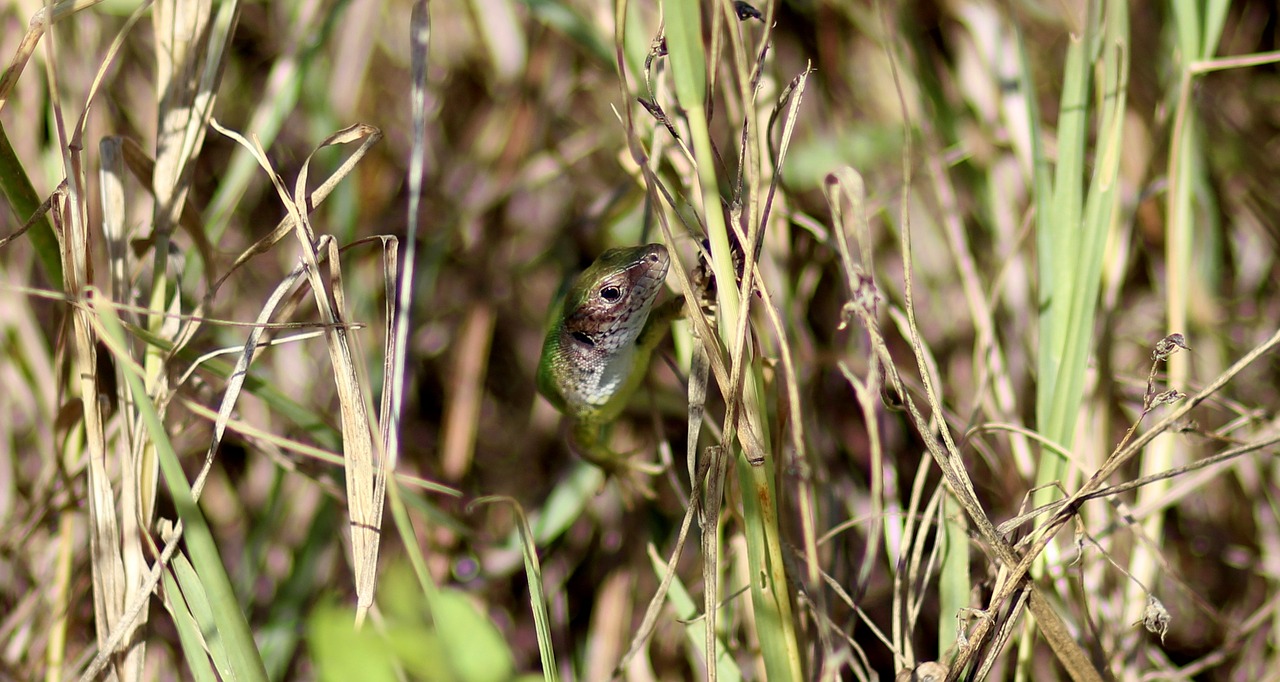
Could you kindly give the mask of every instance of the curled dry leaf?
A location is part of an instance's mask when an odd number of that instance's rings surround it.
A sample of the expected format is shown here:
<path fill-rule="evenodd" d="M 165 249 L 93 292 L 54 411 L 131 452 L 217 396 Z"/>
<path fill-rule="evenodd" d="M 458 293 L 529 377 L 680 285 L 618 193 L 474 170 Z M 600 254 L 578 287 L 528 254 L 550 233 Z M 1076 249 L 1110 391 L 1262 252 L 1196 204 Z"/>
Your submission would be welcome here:
<path fill-rule="evenodd" d="M 1161 361 L 1165 361 L 1180 349 L 1185 350 L 1190 350 L 1185 341 L 1185 337 L 1179 333 L 1174 333 L 1168 335 L 1159 341 L 1153 350 L 1152 356 L 1154 360 Z"/>
<path fill-rule="evenodd" d="M 1141 623 L 1145 629 L 1152 633 L 1159 633 L 1163 645 L 1172 617 L 1162 603 L 1153 595 L 1149 594 Z"/>

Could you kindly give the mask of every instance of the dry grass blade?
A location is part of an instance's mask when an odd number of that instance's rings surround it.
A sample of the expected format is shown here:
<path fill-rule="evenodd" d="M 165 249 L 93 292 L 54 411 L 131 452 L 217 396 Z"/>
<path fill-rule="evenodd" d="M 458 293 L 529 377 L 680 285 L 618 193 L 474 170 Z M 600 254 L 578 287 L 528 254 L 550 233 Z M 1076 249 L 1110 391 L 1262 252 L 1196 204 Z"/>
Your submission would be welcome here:
<path fill-rule="evenodd" d="M 103 0 L 61 0 L 43 7 L 32 16 L 22 40 L 9 66 L 0 77 L 0 111 L 2 111 L 11 91 L 20 77 L 27 63 L 45 32 L 49 30 L 53 24 L 69 15 L 100 3 Z"/>
<path fill-rule="evenodd" d="M 157 201 L 156 230 L 163 235 L 178 222 L 189 188 L 191 162 L 201 149 L 207 123 L 211 117 L 217 86 L 225 65 L 223 58 L 226 43 L 233 32 L 238 5 L 235 1 L 221 4 L 219 14 L 214 22 L 211 0 L 195 0 L 191 2 L 160 0 L 153 9 L 153 24 L 157 40 L 157 91 L 159 95 L 159 124 L 155 178 L 153 185 Z"/>
<path fill-rule="evenodd" d="M 368 399 L 356 371 L 346 329 L 336 326 L 348 318 L 348 314 L 343 303 L 341 268 L 336 245 L 331 240 L 328 245 L 331 289 L 334 302 L 332 321 L 335 325 L 328 335 L 331 361 L 334 367 L 342 412 L 349 515 L 351 524 L 353 565 L 357 592 L 356 624 L 360 625 L 372 605 L 377 579 L 377 563 L 381 534 L 387 460 L 386 454 L 378 456 L 372 436 L 373 430 L 368 409 Z"/>
<path fill-rule="evenodd" d="M 328 245 L 330 280 L 327 287 L 320 281 L 318 249 L 305 209 L 307 171 L 311 160 L 309 156 L 298 177 L 293 202 L 280 193 L 295 221 L 317 305 L 328 327 L 326 335 L 342 410 L 345 467 L 352 538 L 352 550 L 357 596 L 356 625 L 360 625 L 372 605 L 377 577 L 377 564 L 389 453 L 376 453 L 368 398 L 357 373 L 345 324 L 347 319 L 337 246 L 332 241 Z M 366 126 L 355 126 L 329 137 L 320 147 L 357 141 L 371 134 L 373 130 Z"/>
<path fill-rule="evenodd" d="M 129 587 L 121 551 L 121 523 L 117 514 L 116 499 L 108 468 L 102 409 L 103 403 L 98 400 L 97 344 L 88 312 L 78 307 L 72 310 L 72 348 L 75 358 L 85 430 L 85 442 L 88 458 L 88 493 L 94 591 L 95 620 L 99 645 L 105 650 L 111 631 L 120 621 Z M 63 271 L 69 295 L 77 299 L 83 296 L 89 276 L 86 252 L 88 241 L 81 222 L 68 215 L 74 211 L 66 194 L 56 192 L 53 207 L 54 222 L 63 236 L 64 254 Z M 132 661 L 139 668 L 130 674 L 122 659 L 117 659 L 117 674 L 126 679 L 136 679 L 142 660 Z"/>
<path fill-rule="evenodd" d="M 100 147 L 111 147 L 113 154 L 121 155 L 125 169 L 154 196 L 154 187 L 156 180 L 156 164 L 134 139 L 120 136 L 108 136 L 101 141 Z M 188 201 L 183 204 L 178 223 L 194 244 L 203 266 L 206 281 L 212 290 L 215 271 L 214 249 L 205 232 L 199 213 Z M 127 255 L 124 251 L 125 243 L 111 248 L 120 248 L 121 257 Z M 153 236 L 141 241 L 148 243 L 155 244 Z M 124 173 L 120 173 L 122 183 Z"/>
<path fill-rule="evenodd" d="M 149 571 L 146 539 L 152 510 L 150 492 L 140 489 L 136 457 L 145 439 L 136 429 L 140 427 L 133 419 L 126 419 L 116 450 L 121 454 L 121 468 L 119 505 L 121 512 L 121 553 L 125 575 L 125 592 L 121 604 L 128 604 L 148 597 L 152 590 L 146 583 L 146 576 Z M 105 139 L 100 148 L 101 167 L 99 172 L 103 239 L 108 255 L 109 294 L 113 300 L 128 300 L 128 286 L 125 276 L 125 224 L 124 163 L 118 146 Z M 127 619 L 113 623 L 113 629 L 124 629 L 122 637 L 126 642 L 147 622 L 147 612 L 139 611 L 137 620 Z M 128 655 L 134 658 L 133 664 L 125 667 L 124 677 L 136 679 L 141 673 L 145 646 L 139 641 Z M 124 390 L 119 397 L 120 406 L 126 416 L 136 414 L 132 394 Z"/>
<path fill-rule="evenodd" d="M 271 248 L 295 229 L 292 217 L 286 214 L 277 224 L 273 230 L 240 253 L 231 266 L 211 284 L 202 301 L 196 308 L 191 317 L 191 323 L 186 326 L 175 347 L 175 352 L 192 339 L 199 328 L 199 321 L 212 304 L 217 293 L 226 282 L 256 256 L 269 252 Z M 368 126 L 356 126 L 363 138 L 361 143 L 329 177 L 306 196 L 306 206 L 309 212 L 313 211 L 325 201 L 334 190 L 354 169 L 370 150 L 382 137 L 381 130 Z M 187 225 L 187 212 L 183 212 L 183 226 Z M 132 146 L 126 143 L 125 150 L 129 150 Z M 198 216 L 192 215 L 193 221 L 198 220 Z M 127 154 L 126 159 L 134 158 Z"/>
<path fill-rule="evenodd" d="M 1079 507 L 1088 496 L 1098 490 L 1115 471 L 1143 450 L 1153 439 L 1184 419 L 1190 411 L 1216 393 L 1255 360 L 1280 345 L 1280 331 L 1276 331 L 1272 337 L 1253 349 L 1207 386 L 1123 449 L 1110 456 L 1105 465 L 1064 502 L 1052 518 L 1038 531 L 1037 540 L 1023 555 L 1023 559 L 1009 569 L 1003 589 L 992 596 L 990 610 L 995 611 L 1001 609 L 1015 591 L 1019 590 L 1030 569 L 1031 565 L 1060 529 L 1078 514 Z M 992 618 L 983 618 L 970 636 L 975 643 L 963 650 L 957 661 L 957 668 L 961 669 L 975 656 L 990 633 Z M 1032 599 L 1033 608 L 1037 600 Z"/>
<path fill-rule="evenodd" d="M 210 0 L 187 2 L 160 0 L 153 10 L 153 27 L 156 35 L 158 114 L 155 167 L 150 167 L 142 151 L 126 144 L 131 167 L 143 177 L 149 177 L 155 203 L 153 214 L 153 261 L 150 305 L 155 312 L 178 304 L 179 297 L 169 292 L 181 282 L 170 282 L 169 250 L 172 228 L 181 222 L 187 226 L 203 257 L 206 276 L 213 272 L 212 249 L 197 221 L 189 215 L 187 204 L 194 159 L 202 148 L 207 126 L 211 121 L 217 90 L 225 65 L 225 50 L 235 30 L 239 5 L 235 0 L 220 4 L 218 14 L 213 14 Z M 153 349 L 149 351 L 147 382 L 154 395 L 162 394 L 164 358 Z M 150 325 L 152 331 L 175 339 L 184 335 L 177 326 L 162 330 L 164 321 L 153 316 Z"/>
<path fill-rule="evenodd" d="M 426 109 L 427 63 L 431 24 L 428 2 L 420 0 L 413 5 L 410 27 L 410 45 L 412 68 L 412 143 L 409 169 L 408 224 L 403 264 L 398 267 L 399 277 L 390 276 L 386 284 L 397 289 L 388 292 L 388 352 L 385 364 L 385 378 L 382 403 L 382 439 L 385 460 L 383 466 L 394 471 L 396 461 L 399 456 L 406 371 L 411 304 L 413 300 L 421 196 L 426 168 Z M 396 262 L 386 264 L 393 274 L 397 271 Z M 381 492 L 379 487 L 378 501 L 381 508 Z"/>
<path fill-rule="evenodd" d="M 113 627 L 120 622 L 128 588 L 121 548 L 121 525 L 108 469 L 103 404 L 99 397 L 97 340 L 89 312 L 79 308 L 72 310 L 71 343 L 83 420 L 85 444 L 89 458 L 87 470 L 90 519 L 91 564 L 93 569 L 95 628 L 99 645 L 105 644 Z M 61 159 L 66 180 L 51 200 L 51 213 L 60 242 L 65 291 L 72 300 L 81 300 L 93 283 L 85 172 L 80 150 L 72 146 L 57 93 L 59 86 L 55 45 L 50 41 L 45 44 L 50 57 L 46 63 Z M 127 680 L 137 679 L 141 672 L 142 660 L 141 642 L 135 641 L 128 645 L 123 656 L 114 660 L 117 674 Z"/>
<path fill-rule="evenodd" d="M 251 150 L 272 181 L 288 212 L 301 249 L 305 268 L 318 310 L 326 329 L 326 340 L 339 397 L 343 426 L 342 430 L 352 546 L 352 558 L 357 594 L 357 623 L 361 623 L 372 605 L 376 581 L 377 556 L 381 533 L 382 493 L 385 489 L 384 458 L 376 458 L 368 399 L 355 368 L 347 327 L 347 314 L 342 305 L 341 267 L 334 244 L 328 244 L 330 282 L 321 278 L 319 249 L 322 245 L 316 238 L 307 215 L 306 196 L 306 179 L 311 157 L 304 163 L 292 196 L 285 188 L 260 145 L 255 144 L 214 122 L 215 128 Z M 364 139 L 376 133 L 375 128 L 357 125 L 334 134 L 320 144 L 317 150 L 336 144 L 346 144 Z M 383 463 L 375 467 L 375 459 Z"/>
<path fill-rule="evenodd" d="M 874 312 L 878 306 L 872 268 L 865 267 L 871 263 L 872 242 L 865 207 L 865 187 L 862 177 L 855 169 L 846 167 L 831 172 L 822 185 L 832 217 L 833 229 L 838 232 L 835 244 L 851 299 L 845 306 L 857 305 Z M 886 466 L 879 425 L 878 403 L 883 375 L 874 359 L 869 365 L 865 379 L 860 378 L 842 361 L 838 366 L 853 390 L 867 428 L 870 454 L 869 497 L 873 506 L 871 525 L 866 534 L 868 541 L 857 576 L 856 593 L 859 598 L 866 587 L 880 547 L 878 540 L 883 530 L 886 503 L 884 485 Z M 902 650 L 900 632 L 897 626 L 902 607 L 894 607 L 894 652 Z M 849 249 L 848 236 L 851 232 L 856 239 L 858 260 Z M 903 534 L 907 538 L 914 523 L 912 515 L 908 515 Z M 895 584 L 899 579 L 899 571 L 894 571 Z M 896 588 L 895 599 L 902 593 Z M 840 325 L 845 326 L 847 318 L 841 320 Z"/>
<path fill-rule="evenodd" d="M 951 490 L 977 527 L 980 537 L 995 553 L 1005 569 L 1016 563 L 1016 555 L 1001 536 L 978 500 L 972 483 L 945 419 L 935 382 L 930 380 L 932 363 L 928 362 L 916 317 L 913 295 L 913 269 L 908 189 L 911 183 L 911 141 L 909 135 L 904 138 L 902 158 L 903 187 L 900 210 L 902 260 L 904 276 L 904 302 L 909 340 L 920 374 L 928 404 L 934 417 L 934 425 L 943 442 L 941 447 L 905 392 L 881 338 L 876 333 L 877 352 L 881 353 L 894 385 L 940 468 Z M 1051 645 L 1077 681 L 1101 679 L 1078 643 L 1069 639 L 1050 639 Z M 1036 617 L 1049 625 L 1041 631 L 1048 635 L 1067 631 L 1059 615 L 1042 601 L 1033 599 L 1031 603 Z M 887 43 L 885 47 L 902 115 L 909 120 L 910 116 L 899 78 L 895 49 Z M 984 648 L 987 640 L 975 636 L 950 671 L 948 679 L 953 679 L 965 670 L 964 658 Z M 1021 600 L 1009 610 L 1005 623 L 1015 621 L 1022 604 Z M 1000 602 L 993 600 L 988 615 L 1000 613 Z M 865 324 L 874 325 L 863 308 L 858 311 Z M 888 20 L 881 7 L 881 15 L 888 33 Z M 980 619 L 982 624 L 991 624 L 992 617 Z M 1020 576 L 1012 582 L 1021 583 Z M 990 651 L 999 652 L 999 646 Z"/>
<path fill-rule="evenodd" d="M 221 444 L 226 430 L 249 373 L 249 369 L 259 349 L 264 345 L 262 339 L 268 328 L 268 324 L 285 297 L 292 291 L 305 272 L 305 267 L 301 262 L 291 273 L 278 284 L 262 308 L 237 356 L 235 366 L 226 384 L 214 425 L 214 432 L 205 456 L 205 467 L 193 485 L 193 494 L 198 497 L 203 486 L 205 474 L 209 469 Z M 328 236 L 320 238 L 324 246 L 332 241 Z M 192 372 L 199 363 L 193 363 Z"/>

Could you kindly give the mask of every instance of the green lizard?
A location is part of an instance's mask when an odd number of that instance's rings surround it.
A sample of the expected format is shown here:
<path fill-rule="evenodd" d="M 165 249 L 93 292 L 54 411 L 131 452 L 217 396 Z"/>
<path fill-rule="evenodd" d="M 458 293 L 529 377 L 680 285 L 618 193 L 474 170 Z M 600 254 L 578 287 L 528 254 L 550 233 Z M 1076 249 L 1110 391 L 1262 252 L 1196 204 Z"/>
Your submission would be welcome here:
<path fill-rule="evenodd" d="M 667 249 L 662 244 L 607 250 L 573 282 L 546 336 L 537 375 L 538 390 L 571 422 L 570 445 L 580 456 L 612 475 L 619 475 L 623 487 L 637 483 L 630 477 L 638 473 L 654 473 L 650 468 L 631 462 L 607 446 L 605 428 L 619 416 L 645 376 L 652 351 L 681 312 L 683 300 L 676 298 L 654 308 L 671 262 Z"/>

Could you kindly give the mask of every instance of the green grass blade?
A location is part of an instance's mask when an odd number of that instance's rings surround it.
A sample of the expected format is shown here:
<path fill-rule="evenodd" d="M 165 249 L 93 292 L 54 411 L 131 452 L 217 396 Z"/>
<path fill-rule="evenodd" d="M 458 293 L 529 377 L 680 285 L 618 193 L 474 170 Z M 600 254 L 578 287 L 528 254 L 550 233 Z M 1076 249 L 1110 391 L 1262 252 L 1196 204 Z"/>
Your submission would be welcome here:
<path fill-rule="evenodd" d="M 194 679 L 198 682 L 215 682 L 218 678 L 204 648 L 206 643 L 201 634 L 201 625 L 189 608 L 182 589 L 176 579 L 168 572 L 164 572 L 162 576 L 167 598 L 165 603 L 177 630 L 185 661 Z M 174 556 L 175 567 L 180 558 L 189 571 L 190 567 L 180 553 Z"/>
<path fill-rule="evenodd" d="M 1061 371 L 1054 385 L 1055 393 L 1045 435 L 1070 448 L 1077 415 L 1082 398 L 1087 361 L 1093 347 L 1095 317 L 1107 236 L 1113 226 L 1118 202 L 1117 177 L 1123 146 L 1123 126 L 1126 103 L 1128 62 L 1127 29 L 1127 14 L 1123 11 L 1114 11 L 1108 19 L 1107 41 L 1102 64 L 1104 74 L 1096 164 L 1091 181 L 1082 224 L 1068 240 L 1075 240 L 1078 246 L 1074 254 L 1075 267 L 1070 268 L 1072 276 L 1066 291 L 1068 298 L 1066 326 L 1060 330 L 1063 338 Z"/>
<path fill-rule="evenodd" d="M 664 0 L 662 5 L 664 12 L 668 59 L 678 100 L 687 111 L 702 108 L 706 94 L 706 62 L 703 42 L 701 14 L 701 3 L 690 0 Z"/>
<path fill-rule="evenodd" d="M 705 619 L 698 618 L 698 605 L 693 599 L 681 580 L 677 577 L 672 580 L 668 589 L 667 599 L 679 621 L 685 623 L 686 638 L 689 644 L 703 656 L 707 655 L 705 648 Z M 743 679 L 743 675 L 736 662 L 723 645 L 717 650 L 716 664 L 718 679 L 727 682 L 736 682 Z M 667 569 L 666 563 L 650 545 L 649 556 L 656 578 L 661 582 Z"/>
<path fill-rule="evenodd" d="M 208 657 L 202 655 L 197 658 L 212 658 L 214 666 L 223 677 L 234 676 L 223 640 L 217 628 L 212 606 L 209 601 L 200 578 L 186 556 L 180 552 L 175 552 L 170 564 L 178 592 L 173 594 L 181 598 L 179 602 L 200 634 L 198 639 L 208 651 Z M 164 577 L 168 578 L 169 574 L 165 572 Z M 203 654 L 203 649 L 196 649 Z"/>
<path fill-rule="evenodd" d="M 560 680 L 550 629 L 550 618 L 547 610 L 540 561 L 538 557 L 534 534 L 522 507 L 515 499 L 506 497 L 477 499 L 472 505 L 494 502 L 507 502 L 517 518 L 517 527 L 522 556 L 524 563 L 531 605 L 537 636 L 544 679 L 553 682 Z"/>
<path fill-rule="evenodd" d="M 735 443 L 724 443 L 736 453 L 749 562 L 759 579 L 751 581 L 755 625 L 768 680 L 801 680 L 803 673 L 778 529 L 779 508 L 772 456 L 766 447 L 751 455 L 762 460 L 753 465 Z M 717 166 L 705 104 L 708 66 L 701 19 L 701 5 L 695 0 L 663 0 L 668 57 L 678 102 L 684 110 L 696 166 L 696 200 L 710 245 L 712 269 L 718 282 L 729 283 L 737 281 L 716 170 Z M 728 398 L 741 401 L 740 429 L 744 436 L 757 443 L 769 443 L 768 434 L 764 432 L 768 414 L 762 401 L 760 363 L 742 348 L 742 393 Z M 738 287 L 722 285 L 717 288 L 719 333 L 727 348 L 737 353 L 739 321 L 743 312 Z M 709 600 L 717 593 L 716 585 L 703 585 Z M 716 631 L 714 610 L 706 615 L 711 631 Z M 718 509 L 720 500 L 708 500 L 708 509 Z"/>
<path fill-rule="evenodd" d="M 43 203 L 36 193 L 33 186 L 9 141 L 2 123 L 0 123 L 0 188 L 13 211 L 15 228 L 25 224 L 35 213 Z M 47 217 L 41 217 L 30 229 L 27 234 L 46 275 L 55 289 L 63 289 L 61 257 L 58 243 Z M 0 238 L 10 236 L 6 231 Z"/>
<path fill-rule="evenodd" d="M 1080 226 L 1084 147 L 1087 133 L 1087 122 L 1089 81 L 1084 38 L 1072 39 L 1068 51 L 1057 138 L 1058 162 L 1053 174 L 1053 192 L 1047 213 L 1037 215 L 1037 241 L 1041 313 L 1038 351 L 1037 422 L 1040 431 L 1055 441 L 1069 444 L 1069 439 L 1062 438 L 1061 425 L 1052 422 L 1056 402 L 1068 399 L 1056 389 L 1060 376 L 1066 372 L 1064 352 L 1069 332 L 1066 328 L 1074 275 L 1080 256 L 1077 238 Z M 1049 474 L 1049 481 L 1057 478 L 1055 469 Z"/>

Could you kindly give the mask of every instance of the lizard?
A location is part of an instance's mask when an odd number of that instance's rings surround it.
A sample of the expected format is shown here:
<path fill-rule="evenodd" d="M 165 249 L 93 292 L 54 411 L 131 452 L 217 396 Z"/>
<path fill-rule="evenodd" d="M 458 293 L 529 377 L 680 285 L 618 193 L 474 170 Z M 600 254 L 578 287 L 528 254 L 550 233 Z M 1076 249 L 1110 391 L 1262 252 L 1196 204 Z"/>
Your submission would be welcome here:
<path fill-rule="evenodd" d="M 643 495 L 651 494 L 643 484 L 637 483 L 638 475 L 656 473 L 652 468 L 632 461 L 609 448 L 606 438 L 607 428 L 621 413 L 645 377 L 651 355 L 683 308 L 682 297 L 654 306 L 670 266 L 670 254 L 661 243 L 607 250 L 574 280 L 550 325 L 542 349 L 537 375 L 537 390 L 569 420 L 569 444 L 582 458 L 604 470 L 607 475 L 617 475 L 622 486 L 635 486 Z"/>

